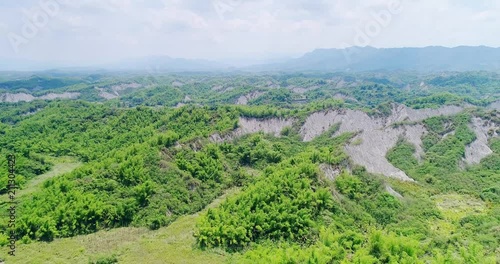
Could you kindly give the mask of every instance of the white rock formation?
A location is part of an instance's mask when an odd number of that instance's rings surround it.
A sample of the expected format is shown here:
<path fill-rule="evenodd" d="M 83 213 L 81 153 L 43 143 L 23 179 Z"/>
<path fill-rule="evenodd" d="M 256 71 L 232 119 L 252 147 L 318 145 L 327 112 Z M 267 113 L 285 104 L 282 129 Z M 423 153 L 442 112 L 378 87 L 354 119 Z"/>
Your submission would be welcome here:
<path fill-rule="evenodd" d="M 351 158 L 354 163 L 364 166 L 368 172 L 379 174 L 405 181 L 414 181 L 402 171 L 391 164 L 386 158 L 387 152 L 396 145 L 399 137 L 405 133 L 403 128 L 394 129 L 388 128 L 389 129 L 371 130 L 362 131 L 358 136 L 361 140 L 361 144 L 353 144 L 345 146 L 345 149 L 347 153 Z"/>
<path fill-rule="evenodd" d="M 112 99 L 117 98 L 120 96 L 118 95 L 113 93 L 109 93 L 104 91 L 100 91 L 99 94 L 99 96 L 107 100 L 111 100 Z"/>
<path fill-rule="evenodd" d="M 235 136 L 240 136 L 259 132 L 263 132 L 267 134 L 272 134 L 275 136 L 280 136 L 281 131 L 286 127 L 293 125 L 293 119 L 274 118 L 267 119 L 245 118 L 239 118 L 239 127 L 234 133 Z"/>
<path fill-rule="evenodd" d="M 478 164 L 484 158 L 494 152 L 489 148 L 488 143 L 488 139 L 499 135 L 495 132 L 499 129 L 498 125 L 480 118 L 473 118 L 470 127 L 476 134 L 476 140 L 467 146 L 465 150 L 465 162 L 470 165 L 473 164 Z"/>
<path fill-rule="evenodd" d="M 0 95 L 0 102 L 7 102 L 11 103 L 22 102 L 22 101 L 26 102 L 30 102 L 38 99 L 39 100 L 45 100 L 66 99 L 75 99 L 79 97 L 81 93 L 73 92 L 67 92 L 63 93 L 51 93 L 38 97 L 36 97 L 30 94 L 24 93 L 18 93 L 14 94 L 10 93 L 7 93 Z"/>
<path fill-rule="evenodd" d="M 386 184 L 385 188 L 387 192 L 396 198 L 400 198 L 399 199 L 403 198 L 403 196 L 392 188 L 391 186 L 387 185 Z"/>
<path fill-rule="evenodd" d="M 421 121 L 430 117 L 444 115 L 452 115 L 461 112 L 463 108 L 455 106 L 448 106 L 437 109 L 412 109 L 402 105 L 397 105 L 392 109 L 392 114 L 388 117 L 381 118 L 371 117 L 362 111 L 352 110 L 339 110 L 315 113 L 308 117 L 300 132 L 304 141 L 310 141 L 325 132 L 335 124 L 340 124 L 339 129 L 334 136 L 347 132 L 359 133 L 353 141 L 362 143 L 349 145 L 344 148 L 355 163 L 364 166 L 369 172 L 384 175 L 406 181 L 413 181 L 404 172 L 390 164 L 385 157 L 388 151 L 395 146 L 399 138 L 404 138 L 416 147 L 416 151 L 415 156 L 420 159 L 423 153 L 421 137 L 427 133 L 425 128 L 421 125 L 402 125 L 396 128 L 391 125 L 404 121 L 409 122 L 416 122 Z"/>
<path fill-rule="evenodd" d="M 491 104 L 489 107 L 493 109 L 500 110 L 500 100 L 498 101 L 497 101 Z"/>
<path fill-rule="evenodd" d="M 50 93 L 39 97 L 37 99 L 47 100 L 64 99 L 77 99 L 80 95 L 80 93 L 76 92 L 63 92 L 65 93 L 58 94 L 54 93 Z"/>
<path fill-rule="evenodd" d="M 1 95 L 0 96 L 0 102 L 4 102 L 13 103 L 24 101 L 25 102 L 29 102 L 35 100 L 35 97 L 30 94 L 22 93 L 18 93 L 14 94 L 10 93 L 6 93 Z"/>
<path fill-rule="evenodd" d="M 227 140 L 231 140 L 237 137 L 240 137 L 249 134 L 260 132 L 267 134 L 271 134 L 277 137 L 281 136 L 281 131 L 286 127 L 292 126 L 295 120 L 294 119 L 272 118 L 264 119 L 248 118 L 240 117 L 239 122 L 239 127 L 230 134 L 223 137 L 218 133 L 211 135 L 209 139 L 214 142 L 222 142 Z"/>
<path fill-rule="evenodd" d="M 327 179 L 333 181 L 339 176 L 341 172 L 340 169 L 339 169 L 327 164 L 320 164 L 319 168 L 324 174 Z"/>
<path fill-rule="evenodd" d="M 125 90 L 132 89 L 136 89 L 141 87 L 143 86 L 137 83 L 127 83 L 129 84 L 124 84 L 114 85 L 109 88 L 110 92 L 108 92 L 105 88 L 93 87 L 99 91 L 99 96 L 107 100 L 111 100 L 112 99 L 117 98 L 120 96 L 120 92 Z"/>
<path fill-rule="evenodd" d="M 257 98 L 263 95 L 264 93 L 265 92 L 255 91 L 248 94 L 240 96 L 237 100 L 236 104 L 239 105 L 247 105 L 249 101 Z"/>
<path fill-rule="evenodd" d="M 288 88 L 293 92 L 299 94 L 303 94 L 307 92 L 315 90 L 319 88 L 319 86 L 315 86 L 307 87 L 308 88 L 292 86 Z"/>
<path fill-rule="evenodd" d="M 184 83 L 178 81 L 174 81 L 170 84 L 174 87 L 180 87 L 184 85 Z"/>

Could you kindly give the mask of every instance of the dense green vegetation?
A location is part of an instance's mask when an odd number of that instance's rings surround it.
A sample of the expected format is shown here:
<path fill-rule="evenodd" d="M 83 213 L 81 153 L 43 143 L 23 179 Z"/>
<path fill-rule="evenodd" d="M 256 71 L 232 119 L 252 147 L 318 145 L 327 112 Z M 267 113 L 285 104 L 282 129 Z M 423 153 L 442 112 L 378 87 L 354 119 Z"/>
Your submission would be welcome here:
<path fill-rule="evenodd" d="M 465 147 L 478 138 L 469 125 L 475 116 L 499 126 L 499 111 L 483 108 L 498 99 L 496 75 L 485 73 L 430 75 L 364 73 L 360 74 L 232 75 L 194 75 L 124 76 L 116 75 L 62 76 L 27 76 L 25 80 L 1 80 L 0 91 L 40 94 L 48 92 L 79 91 L 83 100 L 63 100 L 0 104 L 0 209 L 6 213 L 8 205 L 4 199 L 7 188 L 7 153 L 16 153 L 16 180 L 22 189 L 53 168 L 58 157 L 71 156 L 83 164 L 70 172 L 42 181 L 26 195 L 18 197 L 16 232 L 20 243 L 46 242 L 123 227 L 142 227 L 160 231 L 183 217 L 199 212 L 229 189 L 237 187 L 240 191 L 199 215 L 196 226 L 189 230 L 195 248 L 204 254 L 221 253 L 230 262 L 247 263 L 495 263 L 498 259 L 500 216 L 500 141 L 495 130 L 490 131 L 489 147 L 493 152 L 476 165 L 464 165 Z M 415 146 L 402 138 L 387 154 L 386 159 L 417 181 L 404 182 L 369 173 L 350 159 L 343 148 L 355 137 L 355 133 L 338 133 L 338 123 L 310 142 L 302 142 L 300 128 L 307 117 L 316 111 L 351 108 L 368 112 L 374 118 L 391 114 L 392 103 L 402 103 L 414 108 L 432 108 L 452 104 L 471 104 L 481 108 L 469 108 L 456 115 L 432 117 L 420 122 L 428 132 L 422 137 L 423 156 L 417 158 Z M 233 136 L 232 131 L 239 128 L 241 117 L 264 119 L 273 117 L 294 119 L 296 123 L 283 129 L 278 137 L 261 133 Z M 254 91 L 263 92 L 259 97 L 249 99 L 248 105 L 234 105 L 237 99 Z M 102 91 L 119 93 L 119 97 L 107 101 L 98 95 Z M 216 133 L 229 139 L 215 144 L 209 137 Z M 101 257 L 102 261 L 120 260 L 120 255 L 110 254 Z M 2 213 L 0 228 L 7 230 L 8 218 Z M 0 233 L 0 246 L 8 244 L 6 233 Z M 134 87 L 121 90 L 115 86 L 132 83 Z M 38 89 L 25 89 L 35 82 L 40 85 Z M 325 167 L 337 173 L 331 176 Z M 405 84 L 418 88 L 408 89 Z"/>

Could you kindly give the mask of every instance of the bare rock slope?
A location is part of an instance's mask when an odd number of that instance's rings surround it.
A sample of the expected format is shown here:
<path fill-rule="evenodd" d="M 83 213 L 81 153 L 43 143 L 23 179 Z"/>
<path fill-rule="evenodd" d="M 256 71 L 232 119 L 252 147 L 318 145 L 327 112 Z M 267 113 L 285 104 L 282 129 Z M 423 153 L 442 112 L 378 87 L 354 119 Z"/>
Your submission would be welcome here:
<path fill-rule="evenodd" d="M 493 109 L 500 110 L 500 100 L 498 101 L 497 101 L 491 104 L 489 107 Z"/>
<path fill-rule="evenodd" d="M 414 154 L 417 159 L 421 160 L 424 154 L 422 139 L 428 132 L 420 122 L 430 117 L 456 115 L 465 109 L 457 106 L 447 106 L 437 109 L 412 109 L 402 105 L 394 105 L 391 115 L 383 117 L 373 117 L 362 111 L 345 109 L 325 111 L 313 113 L 307 118 L 300 131 L 303 141 L 310 141 L 324 133 L 338 123 L 339 128 L 333 136 L 348 132 L 356 134 L 349 144 L 345 146 L 345 150 L 354 163 L 365 167 L 368 172 L 379 174 L 405 181 L 414 181 L 406 173 L 392 165 L 386 158 L 388 151 L 397 145 L 398 139 L 403 139 L 414 145 L 416 150 Z M 293 119 L 271 118 L 266 119 L 240 118 L 238 128 L 228 135 L 222 136 L 216 133 L 209 138 L 214 142 L 221 142 L 252 133 L 262 132 L 279 136 L 284 128 L 291 126 L 297 121 Z M 465 160 L 467 164 L 479 163 L 481 159 L 492 153 L 488 146 L 488 139 L 494 136 L 498 136 L 499 130 L 498 125 L 478 118 L 473 118 L 470 128 L 475 131 L 477 138 L 473 143 L 466 147 Z M 321 167 L 327 177 L 334 178 L 337 174 L 333 168 Z"/>
<path fill-rule="evenodd" d="M 214 142 L 221 142 L 243 136 L 249 134 L 260 132 L 273 135 L 279 137 L 284 128 L 292 126 L 295 121 L 294 119 L 272 118 L 264 119 L 248 118 L 240 117 L 237 129 L 230 134 L 225 136 L 221 136 L 220 134 L 214 134 L 210 136 L 210 140 Z"/>
<path fill-rule="evenodd" d="M 10 93 L 1 94 L 0 97 L 0 102 L 14 103 L 21 102 L 30 102 L 36 100 L 44 100 L 67 99 L 75 99 L 79 97 L 81 93 L 73 92 L 66 92 L 62 93 L 50 93 L 42 96 L 36 97 L 30 94 L 24 93 L 18 93 L 14 94 Z"/>
<path fill-rule="evenodd" d="M 476 140 L 466 147 L 465 152 L 465 162 L 468 164 L 478 164 L 484 158 L 489 155 L 494 152 L 489 148 L 488 143 L 488 139 L 492 137 L 498 136 L 497 131 L 499 129 L 497 124 L 495 124 L 489 121 L 486 121 L 480 118 L 473 118 L 470 128 L 475 132 L 476 136 Z"/>
<path fill-rule="evenodd" d="M 304 141 L 310 141 L 325 132 L 335 124 L 340 124 L 339 129 L 334 136 L 347 132 L 353 132 L 358 134 L 351 144 L 344 148 L 354 162 L 365 167 L 369 172 L 384 175 L 406 181 L 414 181 L 402 171 L 394 166 L 385 158 L 388 151 L 395 146 L 399 138 L 404 138 L 415 145 L 417 159 L 423 154 L 421 138 L 427 133 L 426 129 L 420 124 L 410 125 L 402 125 L 395 128 L 393 125 L 400 122 L 417 122 L 433 116 L 456 114 L 463 110 L 461 107 L 453 106 L 448 106 L 437 109 L 421 109 L 417 110 L 409 108 L 403 105 L 398 105 L 393 108 L 391 115 L 387 117 L 372 117 L 362 111 L 352 110 L 339 110 L 315 113 L 308 117 L 300 132 Z"/>
<path fill-rule="evenodd" d="M 263 92 L 256 91 L 245 95 L 240 96 L 237 100 L 236 104 L 239 105 L 247 105 L 248 103 L 248 102 L 261 96 L 265 93 Z"/>
<path fill-rule="evenodd" d="M 109 88 L 108 89 L 104 88 L 95 87 L 95 89 L 99 91 L 99 96 L 107 100 L 109 100 L 120 97 L 120 93 L 123 91 L 130 89 L 135 89 L 140 88 L 143 86 L 137 83 L 129 83 L 127 84 L 125 83 L 123 84 L 114 85 Z"/>

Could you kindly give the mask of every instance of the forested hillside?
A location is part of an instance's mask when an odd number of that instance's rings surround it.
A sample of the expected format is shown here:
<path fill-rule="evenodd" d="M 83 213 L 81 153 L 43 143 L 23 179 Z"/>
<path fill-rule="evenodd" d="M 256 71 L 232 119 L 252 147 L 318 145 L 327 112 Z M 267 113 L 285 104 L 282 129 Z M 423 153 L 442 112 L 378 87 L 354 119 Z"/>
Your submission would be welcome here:
<path fill-rule="evenodd" d="M 149 246 L 150 252 L 173 246 L 169 239 L 189 238 L 189 252 L 200 259 L 220 257 L 229 263 L 497 263 L 500 259 L 500 95 L 500 77 L 494 73 L 478 72 L 450 73 L 438 74 L 390 73 L 336 74 L 167 74 L 141 75 L 101 74 L 4 76 L 0 81 L 0 204 L 1 211 L 0 258 L 10 263 L 43 263 L 71 261 L 56 259 L 50 246 L 77 239 L 135 228 L 147 228 L 154 236 L 178 227 L 181 233 Z M 106 254 L 85 247 L 69 249 L 89 263 L 132 263 L 131 251 L 105 250 Z M 8 154 L 16 154 L 15 178 L 20 190 L 32 189 L 16 196 L 16 222 L 14 228 L 9 227 Z M 82 163 L 69 171 L 53 177 L 43 177 L 67 156 Z M 16 233 L 19 257 L 7 255 L 10 230 Z M 171 250 L 151 261 L 160 262 L 181 253 Z M 37 248 L 43 259 L 23 255 L 30 247 Z M 40 96 L 78 92 L 74 99 Z M 183 230 L 180 226 L 191 216 L 197 223 Z M 210 208 L 204 209 L 227 191 L 232 193 Z M 30 184 L 42 177 L 41 184 Z"/>

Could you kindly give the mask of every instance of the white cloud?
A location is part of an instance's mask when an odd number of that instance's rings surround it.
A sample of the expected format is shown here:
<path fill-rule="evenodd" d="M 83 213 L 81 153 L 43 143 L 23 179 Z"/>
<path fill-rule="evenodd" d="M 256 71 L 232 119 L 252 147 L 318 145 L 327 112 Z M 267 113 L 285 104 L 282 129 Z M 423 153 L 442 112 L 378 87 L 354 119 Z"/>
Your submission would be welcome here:
<path fill-rule="evenodd" d="M 178 57 L 220 58 L 233 56 L 240 57 L 250 54 L 275 53 L 298 54 L 307 52 L 315 48 L 339 48 L 346 43 L 352 43 L 358 30 L 374 19 L 373 14 L 382 12 L 392 0 L 363 1 L 359 0 L 289 0 L 285 1 L 271 0 L 210 0 L 206 1 L 192 0 L 57 0 L 62 3 L 60 13 L 51 20 L 45 31 L 41 33 L 17 54 L 13 54 L 6 41 L 0 41 L 0 56 L 63 60 L 100 61 L 136 56 L 162 54 Z M 402 13 L 393 16 L 390 23 L 371 39 L 370 45 L 384 47 L 440 45 L 450 46 L 465 45 L 483 45 L 500 46 L 500 37 L 495 34 L 500 26 L 500 1 L 492 0 L 469 1 L 465 0 L 401 0 L 403 4 Z M 0 5 L 0 32 L 7 30 L 20 32 L 22 24 L 22 10 L 36 6 L 38 2 L 34 0 Z M 226 3 L 226 8 L 221 17 L 216 8 L 218 3 Z"/>

